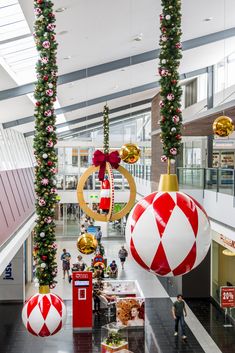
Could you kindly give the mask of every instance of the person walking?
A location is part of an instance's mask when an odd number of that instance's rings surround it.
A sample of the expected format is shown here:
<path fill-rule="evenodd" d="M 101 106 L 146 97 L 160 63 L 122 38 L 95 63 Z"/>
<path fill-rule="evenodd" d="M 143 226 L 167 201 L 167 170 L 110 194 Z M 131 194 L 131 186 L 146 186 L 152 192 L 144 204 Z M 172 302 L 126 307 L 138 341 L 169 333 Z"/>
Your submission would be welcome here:
<path fill-rule="evenodd" d="M 126 249 L 125 249 L 123 245 L 119 251 L 118 256 L 120 260 L 122 268 L 123 270 L 124 268 L 124 264 L 128 255 L 128 253 Z"/>
<path fill-rule="evenodd" d="M 70 268 L 70 261 L 71 257 L 70 253 L 65 250 L 67 249 L 63 249 L 63 252 L 61 256 L 62 265 L 63 275 L 63 280 L 65 277 L 66 272 L 68 276 L 68 280 L 70 277 L 70 272 L 69 274 Z"/>
<path fill-rule="evenodd" d="M 97 227 L 96 238 L 99 244 L 101 242 L 102 234 L 101 227 L 99 226 Z"/>
<path fill-rule="evenodd" d="M 181 294 L 179 294 L 177 295 L 177 299 L 173 304 L 172 311 L 173 317 L 175 321 L 175 331 L 174 336 L 178 336 L 178 331 L 179 321 L 180 323 L 182 334 L 182 338 L 185 339 L 187 338 L 185 331 L 185 325 L 184 316 L 186 317 L 187 315 L 185 303 Z"/>

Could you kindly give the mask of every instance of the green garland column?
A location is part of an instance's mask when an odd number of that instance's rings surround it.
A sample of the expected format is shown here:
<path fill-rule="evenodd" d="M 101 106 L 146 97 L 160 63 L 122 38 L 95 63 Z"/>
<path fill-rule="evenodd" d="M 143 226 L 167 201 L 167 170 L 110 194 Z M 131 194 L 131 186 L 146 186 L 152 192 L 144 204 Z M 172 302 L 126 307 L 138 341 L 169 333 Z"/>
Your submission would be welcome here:
<path fill-rule="evenodd" d="M 107 154 L 109 153 L 109 108 L 107 104 L 104 106 L 103 115 L 103 127 L 104 139 L 103 143 L 104 149 L 104 153 Z"/>
<path fill-rule="evenodd" d="M 180 59 L 182 58 L 181 31 L 181 0 L 162 0 L 162 13 L 160 16 L 160 26 L 161 34 L 159 43 L 161 48 L 159 60 L 160 88 L 162 99 L 159 104 L 161 116 L 160 124 L 161 130 L 161 139 L 163 147 L 163 154 L 161 158 L 162 163 L 168 161 L 168 165 L 175 162 L 175 158 L 179 152 L 181 141 L 182 114 L 181 107 L 181 100 L 182 90 L 179 84 L 179 71 Z M 169 166 L 168 171 L 169 173 L 170 168 Z"/>
<path fill-rule="evenodd" d="M 57 155 L 54 147 L 57 141 L 55 124 L 56 118 L 54 111 L 54 102 L 56 101 L 57 79 L 57 73 L 56 56 L 57 46 L 55 34 L 55 16 L 53 12 L 53 3 L 49 0 L 34 0 L 34 10 L 36 18 L 34 28 L 34 34 L 36 46 L 39 54 L 39 59 L 36 65 L 37 79 L 34 95 L 36 100 L 35 107 L 35 130 L 34 147 L 37 164 L 35 169 L 36 212 L 37 216 L 36 225 L 34 231 L 34 253 L 36 268 L 36 280 L 40 286 L 48 285 L 53 289 L 56 283 L 55 279 L 57 272 L 55 234 L 55 207 L 57 202 L 56 177 Z"/>

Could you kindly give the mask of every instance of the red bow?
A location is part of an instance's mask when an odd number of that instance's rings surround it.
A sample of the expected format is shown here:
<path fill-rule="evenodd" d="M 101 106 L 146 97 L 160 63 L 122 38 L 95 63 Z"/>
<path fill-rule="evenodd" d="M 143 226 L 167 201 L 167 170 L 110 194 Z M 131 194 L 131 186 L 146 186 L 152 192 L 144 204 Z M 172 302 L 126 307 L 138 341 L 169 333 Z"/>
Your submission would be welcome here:
<path fill-rule="evenodd" d="M 114 151 L 109 154 L 106 153 L 106 154 L 99 150 L 96 150 L 94 153 L 92 161 L 95 166 L 100 166 L 98 177 L 100 178 L 98 179 L 102 181 L 104 180 L 105 172 L 106 162 L 108 162 L 111 164 L 112 168 L 117 169 L 121 160 L 118 151 Z"/>

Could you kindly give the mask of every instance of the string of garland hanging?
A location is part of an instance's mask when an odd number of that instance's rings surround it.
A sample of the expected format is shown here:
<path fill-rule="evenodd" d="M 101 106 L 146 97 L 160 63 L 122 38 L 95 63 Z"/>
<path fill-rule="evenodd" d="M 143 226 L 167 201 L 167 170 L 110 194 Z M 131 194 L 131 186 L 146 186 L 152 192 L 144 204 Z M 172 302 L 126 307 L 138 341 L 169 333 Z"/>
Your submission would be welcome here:
<path fill-rule="evenodd" d="M 107 104 L 104 106 L 103 113 L 103 129 L 104 137 L 103 141 L 104 153 L 107 154 L 109 153 L 109 108 Z"/>
<path fill-rule="evenodd" d="M 161 133 L 161 140 L 163 147 L 163 154 L 161 158 L 162 163 L 167 161 L 174 163 L 181 144 L 181 133 L 182 121 L 181 100 L 182 90 L 179 84 L 179 71 L 180 59 L 182 58 L 181 29 L 181 0 L 162 0 L 162 13 L 160 16 L 160 28 L 161 32 L 160 41 L 159 71 L 160 77 L 160 91 L 162 99 L 159 104 L 161 117 L 160 121 Z"/>
<path fill-rule="evenodd" d="M 55 16 L 53 12 L 53 3 L 49 0 L 34 0 L 34 10 L 36 18 L 34 28 L 34 36 L 36 45 L 39 55 L 39 59 L 36 65 L 37 79 L 34 95 L 36 100 L 35 107 L 35 127 L 34 150 L 37 164 L 35 169 L 36 212 L 37 216 L 36 225 L 34 231 L 34 253 L 36 268 L 36 281 L 40 287 L 46 285 L 53 289 L 56 283 L 55 279 L 57 272 L 55 234 L 55 225 L 54 221 L 55 213 L 55 208 L 57 201 L 57 191 L 55 187 L 56 183 L 55 175 L 57 171 L 56 167 L 57 163 L 57 155 L 54 147 L 57 141 L 55 124 L 56 120 L 54 109 L 54 102 L 56 101 L 57 79 L 57 71 L 56 58 L 57 44 L 55 34 Z"/>

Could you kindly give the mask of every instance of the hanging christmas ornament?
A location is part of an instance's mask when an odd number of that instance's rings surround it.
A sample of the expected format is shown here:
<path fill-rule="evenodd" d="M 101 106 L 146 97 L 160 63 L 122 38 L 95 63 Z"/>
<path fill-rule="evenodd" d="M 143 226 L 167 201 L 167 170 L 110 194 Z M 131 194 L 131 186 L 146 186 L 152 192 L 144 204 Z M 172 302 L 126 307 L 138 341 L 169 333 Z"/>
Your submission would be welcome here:
<path fill-rule="evenodd" d="M 38 0 L 34 0 L 34 6 L 36 17 L 34 28 L 35 32 L 34 36 L 36 45 L 39 55 L 39 59 L 36 65 L 37 81 L 34 94 L 35 102 L 35 125 L 34 152 L 37 163 L 35 170 L 36 216 L 37 214 L 36 224 L 34 231 L 34 251 L 33 251 L 35 270 L 35 284 L 39 289 L 39 293 L 28 300 L 25 305 L 22 312 L 22 318 L 25 326 L 30 333 L 42 337 L 53 335 L 59 331 L 65 322 L 66 316 L 66 311 L 64 303 L 59 297 L 54 294 L 49 293 L 50 289 L 54 288 L 56 284 L 57 267 L 55 237 L 55 208 L 57 201 L 57 194 L 54 186 L 56 182 L 55 172 L 56 173 L 57 154 L 54 147 L 57 141 L 55 130 L 56 117 L 54 114 L 54 100 L 56 92 L 57 77 L 52 76 L 52 72 L 57 72 L 56 57 L 57 44 L 55 40 L 54 24 L 55 20 L 52 1 Z M 52 24 L 49 28 L 47 24 Z"/>
<path fill-rule="evenodd" d="M 216 118 L 213 124 L 213 133 L 220 137 L 226 137 L 230 135 L 234 130 L 234 126 L 233 122 L 231 118 L 227 116 L 221 116 L 217 118 Z"/>
<path fill-rule="evenodd" d="M 136 163 L 139 160 L 140 156 L 140 149 L 136 144 L 128 143 L 122 146 L 119 152 L 121 158 L 125 163 L 132 164 Z"/>
<path fill-rule="evenodd" d="M 104 222 L 112 221 L 120 219 L 129 213 L 135 202 L 136 194 L 136 188 L 134 180 L 130 173 L 123 167 L 119 165 L 121 159 L 118 151 L 109 152 L 109 109 L 107 105 L 104 108 L 103 116 L 104 126 L 104 152 L 97 150 L 94 153 L 92 161 L 93 161 L 93 166 L 89 167 L 80 178 L 77 189 L 77 196 L 79 204 L 84 213 L 91 217 L 93 219 Z M 101 189 L 100 210 L 105 211 L 98 213 L 94 211 L 88 206 L 84 196 L 84 187 L 89 177 L 96 172 L 98 172 L 98 177 L 101 182 Z M 115 213 L 113 212 L 114 200 L 114 186 L 113 169 L 116 169 L 127 181 L 129 185 L 130 191 L 129 199 L 123 208 L 119 211 Z"/>
<path fill-rule="evenodd" d="M 97 240 L 96 240 L 95 236 L 89 233 L 84 233 L 78 238 L 77 242 L 77 246 L 78 250 L 83 254 L 87 254 L 86 255 L 94 253 L 96 251 L 98 244 Z"/>
<path fill-rule="evenodd" d="M 162 0 L 163 12 L 161 19 L 161 33 L 172 39 L 163 44 L 160 37 L 160 63 L 166 59 L 165 69 L 171 72 L 171 77 L 162 75 L 160 79 L 162 100 L 159 104 L 161 115 L 161 132 L 160 136 L 163 146 L 162 162 L 167 162 L 167 174 L 161 175 L 158 191 L 147 196 L 137 203 L 129 215 L 126 227 L 126 242 L 133 257 L 138 264 L 148 271 L 161 276 L 176 276 L 185 274 L 199 265 L 206 255 L 209 249 L 211 241 L 209 220 L 203 207 L 191 197 L 179 191 L 177 176 L 171 173 L 171 166 L 174 162 L 180 148 L 182 117 L 180 103 L 182 90 L 179 84 L 179 75 L 178 71 L 181 55 L 180 37 L 181 33 L 181 2 L 177 0 L 172 0 L 169 7 L 169 0 Z"/>
<path fill-rule="evenodd" d="M 211 241 L 210 232 L 210 224 L 205 211 L 200 204 L 191 197 L 183 193 L 176 191 L 168 192 L 156 192 L 149 195 L 135 205 L 129 216 L 126 228 L 126 242 L 133 257 L 140 266 L 149 271 L 161 276 L 176 276 L 185 274 L 199 265 L 206 255 L 209 249 Z"/>
<path fill-rule="evenodd" d="M 40 293 L 36 294 L 26 301 L 22 311 L 22 317 L 23 323 L 27 330 L 32 334 L 36 336 L 45 337 L 53 335 L 60 331 L 66 320 L 66 309 L 64 303 L 61 298 L 54 294 L 49 292 L 49 286 L 45 286 L 40 288 Z"/>

